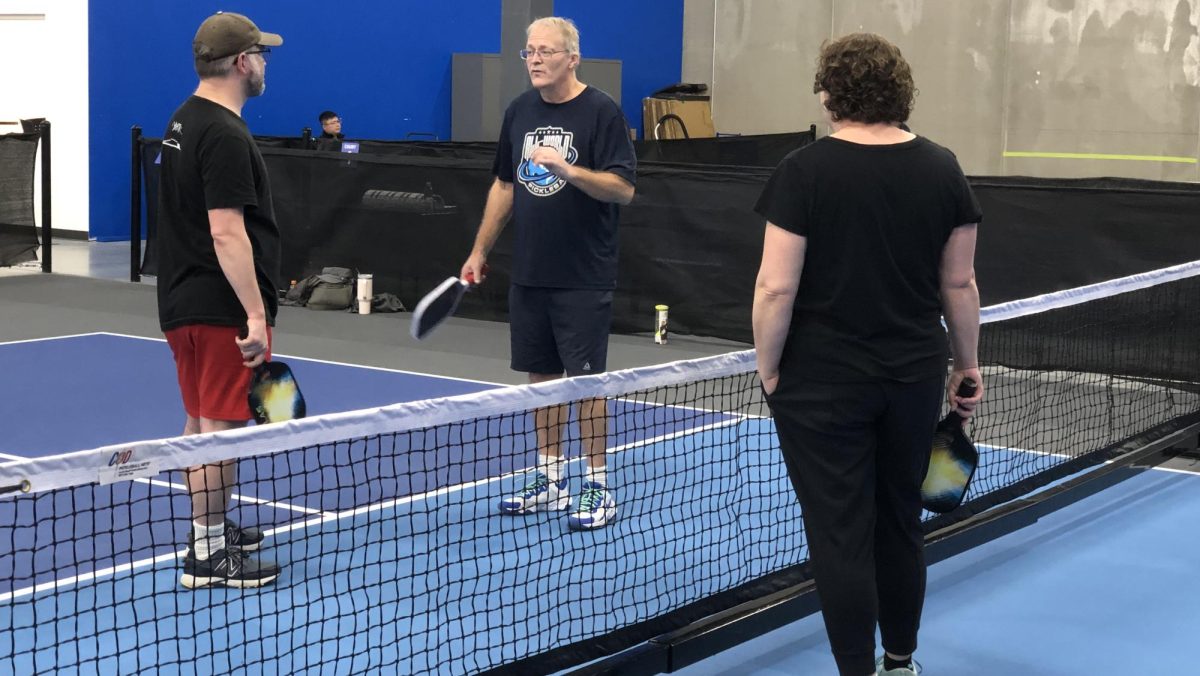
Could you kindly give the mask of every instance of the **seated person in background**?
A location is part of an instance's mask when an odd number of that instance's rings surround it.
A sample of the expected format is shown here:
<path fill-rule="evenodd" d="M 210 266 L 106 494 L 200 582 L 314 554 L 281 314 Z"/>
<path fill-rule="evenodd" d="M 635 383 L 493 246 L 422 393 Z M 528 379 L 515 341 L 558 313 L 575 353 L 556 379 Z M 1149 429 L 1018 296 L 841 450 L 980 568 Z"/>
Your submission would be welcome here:
<path fill-rule="evenodd" d="M 327 110 L 319 114 L 319 120 L 321 124 L 323 132 L 318 138 L 323 139 L 330 139 L 341 140 L 345 137 L 341 132 L 342 127 L 340 118 L 337 113 Z"/>

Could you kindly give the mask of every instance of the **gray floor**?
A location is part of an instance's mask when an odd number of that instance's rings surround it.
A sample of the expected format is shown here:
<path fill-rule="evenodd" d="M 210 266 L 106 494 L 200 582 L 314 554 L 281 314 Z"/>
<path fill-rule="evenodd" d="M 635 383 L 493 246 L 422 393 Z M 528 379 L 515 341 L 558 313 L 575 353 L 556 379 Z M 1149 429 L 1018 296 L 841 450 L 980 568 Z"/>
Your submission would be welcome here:
<path fill-rule="evenodd" d="M 129 244 L 54 240 L 53 274 L 41 274 L 38 267 L 0 268 L 0 342 L 101 331 L 160 338 L 156 314 L 154 278 L 131 284 L 129 280 Z M 274 349 L 281 354 L 511 384 L 525 383 L 525 375 L 509 370 L 508 324 L 452 318 L 433 338 L 420 343 L 408 336 L 409 313 L 360 315 L 285 307 L 280 311 Z M 745 349 L 750 346 L 721 340 L 672 335 L 669 345 L 659 346 L 648 335 L 614 335 L 610 337 L 609 370 L 668 362 Z"/>

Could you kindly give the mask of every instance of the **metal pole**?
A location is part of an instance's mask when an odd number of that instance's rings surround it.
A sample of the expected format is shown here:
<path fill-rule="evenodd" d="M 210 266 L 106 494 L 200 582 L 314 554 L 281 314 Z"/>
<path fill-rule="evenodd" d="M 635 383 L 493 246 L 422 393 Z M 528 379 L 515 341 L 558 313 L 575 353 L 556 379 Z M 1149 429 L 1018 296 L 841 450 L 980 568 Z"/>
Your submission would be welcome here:
<path fill-rule="evenodd" d="M 141 197 L 142 187 L 141 181 L 142 173 L 142 150 L 141 145 L 142 131 L 140 127 L 136 125 L 131 128 L 131 178 L 130 201 L 130 282 L 139 282 L 141 278 L 140 271 L 142 260 L 141 233 L 142 217 L 141 219 L 142 203 Z"/>
<path fill-rule="evenodd" d="M 42 271 L 49 274 L 52 270 L 52 241 L 51 160 L 51 125 L 49 121 L 41 121 L 39 128 L 41 149 L 42 215 Z"/>

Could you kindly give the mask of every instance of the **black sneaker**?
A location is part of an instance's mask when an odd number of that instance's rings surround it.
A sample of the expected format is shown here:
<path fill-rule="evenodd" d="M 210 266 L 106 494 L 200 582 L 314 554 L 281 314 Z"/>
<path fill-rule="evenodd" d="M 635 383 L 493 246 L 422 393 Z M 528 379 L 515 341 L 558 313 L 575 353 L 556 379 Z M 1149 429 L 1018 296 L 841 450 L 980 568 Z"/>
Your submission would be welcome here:
<path fill-rule="evenodd" d="M 242 528 L 228 518 L 224 522 L 225 526 L 225 536 L 226 546 L 231 549 L 236 549 L 247 552 L 258 550 L 266 536 L 260 529 L 252 527 Z M 193 528 L 188 529 L 188 546 L 190 552 L 194 547 L 195 534 Z"/>
<path fill-rule="evenodd" d="M 280 575 L 280 567 L 273 562 L 252 560 L 241 550 L 227 548 L 216 552 L 207 560 L 197 559 L 193 550 L 189 550 L 184 560 L 181 583 L 185 588 L 192 589 L 208 586 L 221 586 L 237 588 L 249 588 L 258 587 L 271 583 Z"/>

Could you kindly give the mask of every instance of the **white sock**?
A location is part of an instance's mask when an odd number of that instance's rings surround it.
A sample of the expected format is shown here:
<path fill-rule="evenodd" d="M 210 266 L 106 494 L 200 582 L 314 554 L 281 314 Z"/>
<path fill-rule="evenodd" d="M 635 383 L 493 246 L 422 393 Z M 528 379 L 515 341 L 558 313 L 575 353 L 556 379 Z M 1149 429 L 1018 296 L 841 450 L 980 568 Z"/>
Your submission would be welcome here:
<path fill-rule="evenodd" d="M 596 483 L 602 486 L 607 486 L 606 477 L 606 467 L 601 467 L 597 468 L 589 465 L 587 471 L 587 480 L 590 482 Z"/>
<path fill-rule="evenodd" d="M 193 522 L 194 540 L 194 552 L 198 560 L 208 560 L 212 554 L 226 547 L 225 536 L 225 527 L 223 521 L 214 526 L 206 526 L 198 522 Z"/>
<path fill-rule="evenodd" d="M 552 457 L 539 455 L 538 466 L 538 471 L 546 475 L 551 482 L 556 483 L 561 482 L 564 469 L 564 463 L 560 457 Z"/>

